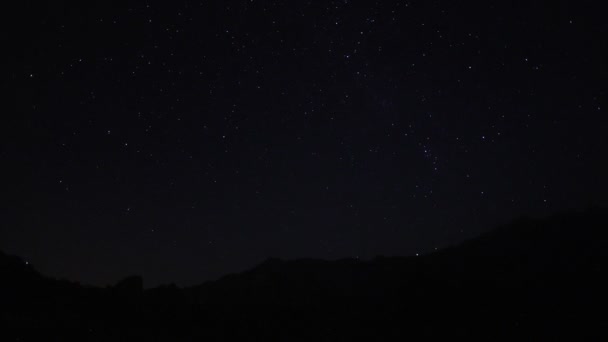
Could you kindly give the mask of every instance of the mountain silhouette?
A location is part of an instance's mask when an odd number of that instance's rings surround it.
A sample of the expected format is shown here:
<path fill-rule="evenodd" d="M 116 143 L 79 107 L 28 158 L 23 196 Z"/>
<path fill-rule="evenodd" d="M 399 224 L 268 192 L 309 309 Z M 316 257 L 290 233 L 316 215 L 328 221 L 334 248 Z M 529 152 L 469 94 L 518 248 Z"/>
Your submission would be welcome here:
<path fill-rule="evenodd" d="M 187 288 L 170 285 L 144 290 L 141 277 L 133 276 L 105 289 L 42 276 L 19 258 L 0 253 L 0 314 L 5 340 L 32 340 L 53 339 L 91 341 L 103 340 L 204 341 L 230 340 L 323 341 L 426 339 L 543 340 L 603 340 L 608 336 L 606 319 L 608 255 L 608 210 L 591 209 L 583 212 L 561 214 L 545 219 L 521 219 L 456 246 L 418 257 L 379 257 L 369 261 L 350 259 L 331 261 L 307 259 L 289 261 L 270 259 L 251 270 Z"/>

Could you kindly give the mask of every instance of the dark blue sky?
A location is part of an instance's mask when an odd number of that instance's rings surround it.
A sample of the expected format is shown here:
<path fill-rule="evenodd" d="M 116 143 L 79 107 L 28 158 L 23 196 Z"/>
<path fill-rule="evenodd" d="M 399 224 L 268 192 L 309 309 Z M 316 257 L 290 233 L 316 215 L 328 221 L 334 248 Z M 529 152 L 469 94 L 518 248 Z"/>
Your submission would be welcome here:
<path fill-rule="evenodd" d="M 4 67 L 4 80 L 10 106 L 3 116 L 0 161 L 4 170 L 1 213 L 0 249 L 23 256 L 44 273 L 95 284 L 109 284 L 129 274 L 143 274 L 147 285 L 174 282 L 185 286 L 251 267 L 268 257 L 371 258 L 377 255 L 408 255 L 428 252 L 522 215 L 541 215 L 603 202 L 608 191 L 606 93 L 608 77 L 607 28 L 601 9 L 592 3 L 567 1 L 513 3 L 426 1 L 249 1 L 98 2 L 73 5 L 60 1 L 47 4 L 23 4 L 5 20 L 9 61 Z"/>

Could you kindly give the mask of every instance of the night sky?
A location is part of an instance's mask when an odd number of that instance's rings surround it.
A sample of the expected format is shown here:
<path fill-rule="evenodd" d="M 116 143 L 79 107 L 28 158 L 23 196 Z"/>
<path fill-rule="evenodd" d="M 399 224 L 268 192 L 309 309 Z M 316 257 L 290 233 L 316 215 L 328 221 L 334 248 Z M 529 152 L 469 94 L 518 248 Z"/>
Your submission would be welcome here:
<path fill-rule="evenodd" d="M 252 267 L 269 257 L 330 259 L 423 254 L 476 235 L 485 230 L 523 215 L 540 216 L 608 201 L 607 135 L 608 25 L 599 2 L 571 1 L 284 1 L 242 1 L 108 1 L 71 3 L 55 1 L 42 4 L 25 1 L 4 15 L 3 52 L 9 61 L 3 65 L 5 105 L 1 119 L 0 164 L 2 168 L 0 250 L 21 256 L 45 274 L 97 285 L 110 284 L 130 274 L 143 275 L 147 287 L 170 282 L 188 286 Z"/>

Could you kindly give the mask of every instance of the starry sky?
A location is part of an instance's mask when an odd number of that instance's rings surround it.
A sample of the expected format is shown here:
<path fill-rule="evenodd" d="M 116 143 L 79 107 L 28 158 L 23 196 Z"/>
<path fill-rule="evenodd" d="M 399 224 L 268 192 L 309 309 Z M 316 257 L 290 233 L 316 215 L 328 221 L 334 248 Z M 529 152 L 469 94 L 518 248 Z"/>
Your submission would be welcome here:
<path fill-rule="evenodd" d="M 477 235 L 490 227 L 524 215 L 536 216 L 607 202 L 607 139 L 608 25 L 597 1 L 463 1 L 178 1 L 22 2 L 4 18 L 4 92 L 8 105 L 1 118 L 0 162 L 3 168 L 0 249 L 21 256 L 46 274 L 98 285 L 110 284 L 130 274 L 142 274 L 148 287 L 170 282 L 191 285 L 250 268 L 269 257 L 330 259 L 422 254 Z"/>

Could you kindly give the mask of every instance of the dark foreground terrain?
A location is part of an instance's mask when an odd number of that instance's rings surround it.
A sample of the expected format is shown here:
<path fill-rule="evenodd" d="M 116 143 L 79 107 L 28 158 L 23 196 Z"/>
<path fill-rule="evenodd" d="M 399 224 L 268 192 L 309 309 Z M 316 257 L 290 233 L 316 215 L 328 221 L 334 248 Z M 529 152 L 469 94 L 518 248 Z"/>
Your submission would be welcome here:
<path fill-rule="evenodd" d="M 165 287 L 143 290 L 141 278 L 131 277 L 110 288 L 95 288 L 42 276 L 18 258 L 0 254 L 0 340 L 79 341 L 212 341 L 218 340 L 315 341 L 459 340 L 463 338 L 492 341 L 499 340 L 608 340 L 607 302 L 608 238 L 608 210 L 589 210 L 583 213 L 564 214 L 541 220 L 523 219 L 455 247 L 420 257 L 377 258 L 371 261 L 344 260 L 338 261 L 307 260 L 285 261 L 271 259 L 252 270 L 189 288 Z"/>

